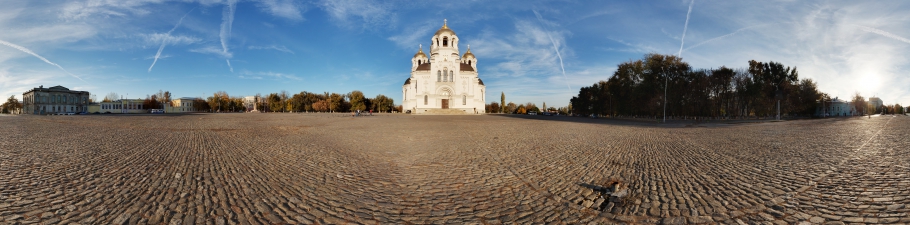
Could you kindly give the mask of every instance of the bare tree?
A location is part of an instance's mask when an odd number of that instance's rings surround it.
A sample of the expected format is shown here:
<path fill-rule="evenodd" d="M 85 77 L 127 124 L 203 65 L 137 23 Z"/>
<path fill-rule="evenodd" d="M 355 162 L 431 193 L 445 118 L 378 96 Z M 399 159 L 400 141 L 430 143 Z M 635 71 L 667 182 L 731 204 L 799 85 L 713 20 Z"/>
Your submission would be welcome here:
<path fill-rule="evenodd" d="M 280 111 L 284 112 L 286 108 L 289 96 L 288 92 L 286 90 L 282 90 L 278 93 L 278 97 L 280 98 L 279 105 L 280 103 Z"/>
<path fill-rule="evenodd" d="M 106 95 L 102 102 L 111 102 L 116 101 L 120 99 L 118 94 L 114 92 L 110 92 L 110 93 Z"/>

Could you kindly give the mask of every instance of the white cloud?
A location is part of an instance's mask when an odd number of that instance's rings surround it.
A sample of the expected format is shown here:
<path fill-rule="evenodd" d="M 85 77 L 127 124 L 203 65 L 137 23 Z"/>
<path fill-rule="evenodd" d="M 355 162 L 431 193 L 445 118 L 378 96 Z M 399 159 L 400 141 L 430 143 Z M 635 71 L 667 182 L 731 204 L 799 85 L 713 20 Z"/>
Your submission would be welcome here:
<path fill-rule="evenodd" d="M 196 37 L 180 35 L 173 35 L 165 33 L 153 33 L 151 34 L 146 34 L 138 35 L 149 45 L 157 45 L 161 44 L 170 45 L 185 45 L 197 43 L 201 41 L 201 39 Z"/>
<path fill-rule="evenodd" d="M 477 40 L 470 40 L 472 51 L 479 59 L 479 63 L 483 63 L 484 57 L 504 60 L 496 65 L 490 65 L 486 67 L 485 77 L 511 77 L 551 75 L 561 73 L 558 56 L 553 49 L 553 43 L 564 43 L 568 32 L 564 31 L 549 32 L 551 37 L 547 37 L 549 33 L 534 23 L 519 20 L 515 22 L 516 32 L 511 34 L 503 34 L 491 31 L 484 31 Z M 568 56 L 573 52 L 567 45 L 563 44 L 559 49 Z"/>
<path fill-rule="evenodd" d="M 14 96 L 21 101 L 22 99 L 22 93 L 31 89 L 42 85 L 46 86 L 60 84 L 60 80 L 67 77 L 58 71 L 41 69 L 35 70 L 25 70 L 13 69 L 13 67 L 6 66 L 4 67 L 0 67 L 0 96 L 5 101 L 10 96 Z"/>
<path fill-rule="evenodd" d="M 269 78 L 273 80 L 304 80 L 297 76 L 292 74 L 278 73 L 270 71 L 264 72 L 260 72 L 242 71 L 238 77 L 242 79 L 260 79 Z"/>
<path fill-rule="evenodd" d="M 173 57 L 170 55 L 161 55 L 156 58 L 160 59 L 163 59 Z M 151 56 L 146 57 L 143 59 L 149 60 L 153 60 L 157 57 L 155 55 L 151 55 Z"/>
<path fill-rule="evenodd" d="M 294 21 L 301 21 L 304 19 L 301 12 L 305 11 L 302 4 L 299 4 L 299 2 L 291 0 L 261 0 L 256 4 L 262 10 L 276 17 L 280 17 Z"/>
<path fill-rule="evenodd" d="M 390 7 L 373 0 L 321 0 L 320 6 L 335 20 L 344 26 L 350 26 L 356 23 L 362 23 L 364 28 L 369 28 L 377 26 L 391 26 L 395 20 L 395 14 L 391 11 Z"/>
<path fill-rule="evenodd" d="M 290 50 L 285 46 L 281 45 L 282 46 L 274 45 L 270 45 L 268 46 L 249 46 L 248 49 L 253 50 L 274 50 L 289 53 L 294 54 L 294 52 Z"/>
<path fill-rule="evenodd" d="M 127 14 L 140 15 L 148 14 L 151 12 L 142 6 L 149 4 L 156 4 L 165 2 L 165 0 L 142 0 L 120 1 L 98 0 L 86 0 L 84 1 L 72 1 L 65 4 L 60 17 L 66 20 L 76 20 L 83 19 L 94 16 L 99 16 L 106 18 L 113 16 L 122 17 L 129 15 Z"/>
<path fill-rule="evenodd" d="M 413 49 L 423 43 L 428 42 L 430 38 L 428 36 L 434 29 L 438 29 L 440 25 L 438 22 L 435 23 L 431 21 L 426 21 L 422 23 L 414 24 L 405 27 L 402 31 L 402 33 L 388 38 L 388 40 L 393 42 L 400 47 L 407 49 Z M 424 40 L 419 40 L 422 38 L 427 38 Z"/>
<path fill-rule="evenodd" d="M 206 47 L 191 49 L 188 51 L 192 52 L 206 54 L 212 54 L 217 55 L 223 58 L 231 58 L 233 54 L 229 52 L 225 52 L 221 49 L 217 47 L 213 46 L 206 46 Z"/>
<path fill-rule="evenodd" d="M 686 49 L 687 61 L 697 68 L 716 67 L 723 65 L 735 67 L 745 67 L 748 60 L 780 62 L 786 66 L 797 67 L 801 79 L 811 78 L 817 82 L 820 90 L 836 97 L 850 98 L 856 91 L 867 97 L 878 95 L 888 104 L 910 102 L 906 88 L 896 84 L 910 83 L 910 77 L 905 73 L 910 67 L 910 55 L 906 54 L 910 47 L 910 31 L 905 26 L 910 19 L 901 7 L 885 3 L 869 2 L 844 4 L 822 3 L 806 5 L 794 2 L 801 7 L 794 7 L 789 2 L 785 6 L 752 9 L 746 12 L 729 12 L 738 16 L 729 19 L 727 27 L 740 27 L 726 30 L 737 30 L 722 36 L 710 35 L 700 43 Z M 690 34 L 710 31 L 713 27 L 690 27 Z M 766 17 L 770 15 L 791 15 L 790 16 Z M 704 3 L 701 7 L 716 7 Z M 705 9 L 706 12 L 717 10 Z"/>

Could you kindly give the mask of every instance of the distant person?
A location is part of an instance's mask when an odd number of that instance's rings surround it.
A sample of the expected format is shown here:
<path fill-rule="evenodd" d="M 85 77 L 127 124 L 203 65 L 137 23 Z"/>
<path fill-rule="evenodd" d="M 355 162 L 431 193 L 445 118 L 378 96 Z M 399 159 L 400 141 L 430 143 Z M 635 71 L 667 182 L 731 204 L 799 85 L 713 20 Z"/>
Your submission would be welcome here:
<path fill-rule="evenodd" d="M 369 111 L 369 115 L 372 116 L 373 116 L 372 113 L 373 115 L 373 111 L 371 108 Z"/>

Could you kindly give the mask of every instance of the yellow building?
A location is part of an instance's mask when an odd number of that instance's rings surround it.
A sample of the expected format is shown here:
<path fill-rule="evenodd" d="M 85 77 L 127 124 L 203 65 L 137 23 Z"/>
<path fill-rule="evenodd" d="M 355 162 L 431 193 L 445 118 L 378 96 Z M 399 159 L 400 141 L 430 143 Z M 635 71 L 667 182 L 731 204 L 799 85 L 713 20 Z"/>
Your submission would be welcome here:
<path fill-rule="evenodd" d="M 196 109 L 194 105 L 194 101 L 198 98 L 185 97 L 181 98 L 175 99 L 171 101 L 171 106 L 166 108 L 166 113 L 181 113 L 196 112 Z"/>

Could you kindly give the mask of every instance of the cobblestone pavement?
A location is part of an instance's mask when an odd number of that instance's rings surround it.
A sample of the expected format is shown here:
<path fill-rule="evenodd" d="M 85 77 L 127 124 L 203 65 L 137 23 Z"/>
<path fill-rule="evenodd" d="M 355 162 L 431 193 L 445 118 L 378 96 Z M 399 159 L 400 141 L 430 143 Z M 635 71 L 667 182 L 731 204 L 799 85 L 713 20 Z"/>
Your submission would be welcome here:
<path fill-rule="evenodd" d="M 0 224 L 380 224 L 526 224 L 549 223 L 582 224 L 839 224 L 910 223 L 910 116 L 812 120 L 725 126 L 668 127 L 582 118 L 531 116 L 429 116 L 387 115 L 353 118 L 345 114 L 214 114 L 206 115 L 64 116 L 0 116 Z"/>

